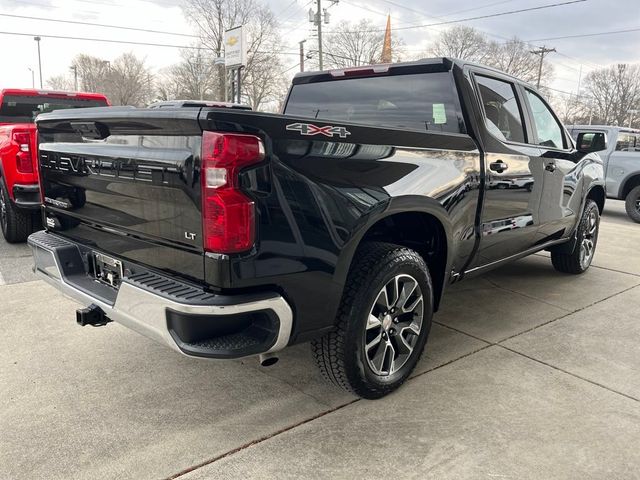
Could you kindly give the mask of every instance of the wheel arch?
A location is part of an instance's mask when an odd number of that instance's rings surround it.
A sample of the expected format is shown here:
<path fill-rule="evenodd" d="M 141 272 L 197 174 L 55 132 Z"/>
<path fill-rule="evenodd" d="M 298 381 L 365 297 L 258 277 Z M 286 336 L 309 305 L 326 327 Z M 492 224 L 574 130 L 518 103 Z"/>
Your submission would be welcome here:
<path fill-rule="evenodd" d="M 393 199 L 379 215 L 370 215 L 343 251 L 336 270 L 337 279 L 344 285 L 356 252 L 363 242 L 372 241 L 384 241 L 409 247 L 417 251 L 428 265 L 434 289 L 434 310 L 438 309 L 445 287 L 448 282 L 453 250 L 451 227 L 446 210 L 435 200 L 419 196 L 407 196 Z"/>
<path fill-rule="evenodd" d="M 606 194 L 604 186 L 597 184 L 591 187 L 587 193 L 585 198 L 593 200 L 597 204 L 599 211 L 600 215 L 602 215 L 606 198 Z"/>
<path fill-rule="evenodd" d="M 619 199 L 625 200 L 630 191 L 634 188 L 640 185 L 640 172 L 636 171 L 625 178 L 621 184 L 620 191 L 619 189 L 620 195 Z"/>

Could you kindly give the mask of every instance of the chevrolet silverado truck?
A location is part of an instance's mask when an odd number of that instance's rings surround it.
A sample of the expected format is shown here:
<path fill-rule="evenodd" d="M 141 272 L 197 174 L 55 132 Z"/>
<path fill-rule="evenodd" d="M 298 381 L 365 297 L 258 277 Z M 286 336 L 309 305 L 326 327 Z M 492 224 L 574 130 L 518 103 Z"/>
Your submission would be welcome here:
<path fill-rule="evenodd" d="M 379 398 L 405 382 L 424 349 L 434 314 L 448 285 L 541 250 L 549 249 L 553 266 L 562 273 L 579 274 L 587 270 L 593 258 L 605 196 L 603 167 L 598 155 L 578 149 L 542 96 L 532 86 L 493 69 L 445 58 L 406 63 L 296 74 L 282 115 L 204 106 L 142 109 L 92 109 L 55 112 L 38 117 L 40 181 L 44 199 L 43 213 L 46 230 L 29 236 L 38 275 L 87 307 L 77 310 L 76 321 L 82 325 L 104 325 L 112 319 L 189 357 L 224 359 L 258 356 L 263 366 L 275 362 L 280 349 L 308 341 L 321 372 L 330 381 L 364 398 Z M 513 186 L 507 189 L 487 188 L 498 179 L 508 179 Z"/>
<path fill-rule="evenodd" d="M 624 200 L 627 214 L 635 222 L 640 223 L 640 130 L 614 126 L 584 125 L 572 125 L 569 130 L 579 147 L 597 151 L 604 163 L 606 183 L 606 190 L 608 198 Z"/>
<path fill-rule="evenodd" d="M 35 136 L 36 130 L 34 119 L 39 113 L 62 109 L 105 106 L 109 104 L 106 98 L 101 94 L 59 92 L 49 91 L 14 89 L 5 89 L 0 91 L 0 226 L 5 239 L 11 243 L 26 241 L 28 236 L 40 227 L 40 198 L 35 151 L 37 144 Z"/>

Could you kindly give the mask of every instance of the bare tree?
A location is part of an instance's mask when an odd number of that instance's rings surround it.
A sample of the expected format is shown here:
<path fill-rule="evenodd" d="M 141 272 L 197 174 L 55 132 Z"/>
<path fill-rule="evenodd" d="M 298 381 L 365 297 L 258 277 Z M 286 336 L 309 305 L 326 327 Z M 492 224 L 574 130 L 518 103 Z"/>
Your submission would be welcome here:
<path fill-rule="evenodd" d="M 76 68 L 80 81 L 80 89 L 87 92 L 93 92 L 106 93 L 106 89 L 109 72 L 109 68 L 110 62 L 106 60 L 85 54 L 80 54 L 74 58 L 72 65 Z"/>
<path fill-rule="evenodd" d="M 593 104 L 593 114 L 597 123 L 624 125 L 629 119 L 628 110 L 640 108 L 640 65 L 619 64 L 605 68 L 592 71 L 587 75 L 585 83 L 586 90 Z"/>
<path fill-rule="evenodd" d="M 384 32 L 380 31 L 378 26 L 368 19 L 363 19 L 355 24 L 346 21 L 341 21 L 334 27 L 334 33 L 326 35 L 324 43 L 324 63 L 332 68 L 343 68 L 380 63 L 384 40 Z M 392 37 L 392 49 L 393 61 L 398 61 L 403 52 L 403 42 L 396 37 Z"/>
<path fill-rule="evenodd" d="M 131 53 L 126 53 L 111 61 L 85 54 L 81 54 L 75 57 L 72 65 L 77 69 L 81 91 L 105 93 L 114 105 L 130 105 L 141 106 L 152 100 L 153 94 L 153 78 L 150 71 L 146 66 L 144 60 L 137 57 Z"/>
<path fill-rule="evenodd" d="M 114 60 L 111 64 L 108 76 L 109 83 L 107 91 L 110 96 L 111 101 L 116 105 L 131 105 L 140 106 L 148 103 L 151 99 L 153 88 L 153 79 L 150 71 L 146 66 L 144 60 L 137 57 L 132 53 L 125 53 Z"/>
<path fill-rule="evenodd" d="M 282 45 L 278 30 L 278 25 L 271 10 L 263 6 L 258 6 L 254 14 L 254 19 L 247 25 L 249 42 L 248 49 L 249 53 L 246 66 L 242 71 L 243 93 L 248 104 L 257 110 L 266 102 L 273 102 L 286 93 L 285 79 L 282 73 L 283 65 L 277 52 L 282 50 Z"/>
<path fill-rule="evenodd" d="M 73 91 L 75 86 L 74 85 L 74 80 L 70 76 L 62 74 L 64 75 L 59 75 L 48 78 L 46 82 L 47 87 L 54 90 L 67 91 Z"/>
<path fill-rule="evenodd" d="M 248 52 L 247 65 L 241 71 L 246 92 L 255 92 L 249 100 L 256 109 L 267 95 L 267 91 L 272 88 L 272 83 L 279 80 L 270 75 L 265 79 L 264 65 L 270 65 L 275 72 L 279 71 L 281 65 L 277 52 L 281 50 L 281 44 L 278 32 L 278 25 L 270 9 L 254 0 L 187 0 L 185 10 L 186 16 L 198 29 L 202 44 L 211 50 L 214 57 L 222 57 L 224 52 L 224 33 L 227 29 L 242 25 L 247 28 Z M 217 75 L 217 98 L 221 100 L 226 99 L 225 84 L 225 66 L 219 65 Z"/>
<path fill-rule="evenodd" d="M 487 64 L 530 83 L 536 83 L 539 66 L 539 57 L 532 53 L 528 44 L 514 37 L 514 38 L 504 43 L 490 42 L 487 48 L 487 54 L 483 61 Z M 541 84 L 548 84 L 551 80 L 553 76 L 553 68 L 551 64 L 547 62 L 543 62 L 541 80 Z"/>
<path fill-rule="evenodd" d="M 504 42 L 489 41 L 484 34 L 471 27 L 465 26 L 454 26 L 441 33 L 427 53 L 432 55 L 458 58 L 488 65 L 531 83 L 536 83 L 539 66 L 539 57 L 532 53 L 530 45 L 516 37 Z M 553 77 L 553 66 L 547 61 L 543 61 L 541 80 L 541 85 L 548 85 Z"/>
<path fill-rule="evenodd" d="M 184 99 L 188 98 L 182 92 L 180 81 L 174 74 L 173 69 L 176 66 L 172 66 L 161 69 L 157 77 L 155 94 L 158 100 L 164 101 L 169 100 Z"/>
<path fill-rule="evenodd" d="M 289 83 L 281 72 L 282 67 L 279 63 L 275 66 L 266 60 L 254 63 L 253 68 L 247 71 L 243 77 L 243 96 L 251 107 L 256 110 L 260 109 L 267 104 L 277 104 L 286 94 Z"/>
<path fill-rule="evenodd" d="M 451 57 L 480 63 L 484 61 L 488 54 L 488 42 L 486 36 L 472 27 L 461 25 L 457 25 L 442 32 L 429 50 L 429 53 L 434 56 Z"/>
<path fill-rule="evenodd" d="M 571 93 L 552 92 L 546 96 L 550 103 L 558 114 L 562 123 L 569 125 L 574 124 L 587 123 L 589 114 L 591 107 L 589 99 L 584 96 Z"/>
<path fill-rule="evenodd" d="M 168 68 L 162 73 L 158 85 L 159 95 L 162 100 L 177 99 L 192 99 L 209 100 L 217 97 L 218 75 L 217 68 L 214 64 L 214 58 L 209 49 L 183 49 L 181 53 L 182 61 Z"/>

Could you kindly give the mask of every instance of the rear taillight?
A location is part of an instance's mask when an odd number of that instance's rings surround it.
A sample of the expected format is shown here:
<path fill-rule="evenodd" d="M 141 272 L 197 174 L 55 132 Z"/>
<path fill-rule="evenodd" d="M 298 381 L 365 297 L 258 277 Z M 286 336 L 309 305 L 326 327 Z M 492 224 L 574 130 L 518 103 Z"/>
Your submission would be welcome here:
<path fill-rule="evenodd" d="M 202 205 L 204 250 L 212 252 L 221 253 L 236 253 L 248 250 L 255 244 L 255 203 L 240 190 L 238 174 L 241 169 L 264 160 L 265 155 L 263 143 L 259 137 L 245 134 L 227 134 L 205 131 L 202 140 Z"/>
<path fill-rule="evenodd" d="M 16 167 L 19 173 L 33 173 L 33 166 L 31 146 L 31 136 L 29 131 L 17 131 L 12 134 L 12 141 L 17 144 L 19 150 L 16 156 Z"/>

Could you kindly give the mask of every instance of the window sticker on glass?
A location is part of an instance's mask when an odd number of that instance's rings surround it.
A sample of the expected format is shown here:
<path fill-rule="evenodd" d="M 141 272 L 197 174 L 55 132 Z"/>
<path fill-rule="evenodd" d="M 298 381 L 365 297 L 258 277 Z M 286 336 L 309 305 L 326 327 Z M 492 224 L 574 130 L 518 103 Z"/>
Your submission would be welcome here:
<path fill-rule="evenodd" d="M 433 119 L 435 124 L 446 124 L 447 122 L 445 107 L 444 103 L 433 103 Z"/>

